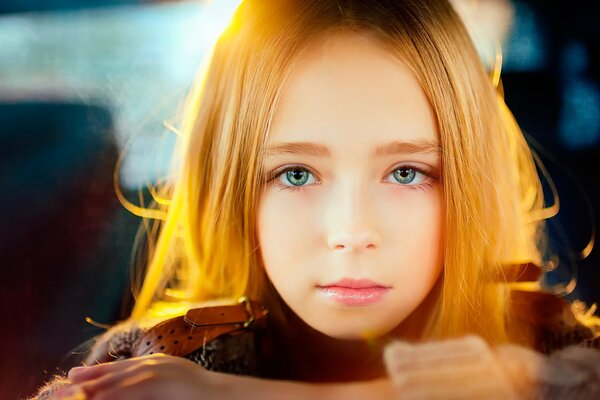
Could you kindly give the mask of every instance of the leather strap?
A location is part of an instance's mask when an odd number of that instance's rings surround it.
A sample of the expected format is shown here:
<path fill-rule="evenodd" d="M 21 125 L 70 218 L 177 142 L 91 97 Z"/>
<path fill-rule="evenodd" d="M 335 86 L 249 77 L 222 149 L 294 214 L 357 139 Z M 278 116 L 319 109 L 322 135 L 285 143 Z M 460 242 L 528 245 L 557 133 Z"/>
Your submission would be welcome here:
<path fill-rule="evenodd" d="M 189 310 L 185 316 L 171 318 L 156 325 L 145 332 L 133 354 L 134 357 L 157 353 L 162 353 L 177 356 L 184 356 L 196 350 L 221 335 L 232 332 L 240 331 L 266 316 L 268 312 L 264 307 L 257 302 L 243 297 L 239 303 L 234 305 L 203 307 Z"/>

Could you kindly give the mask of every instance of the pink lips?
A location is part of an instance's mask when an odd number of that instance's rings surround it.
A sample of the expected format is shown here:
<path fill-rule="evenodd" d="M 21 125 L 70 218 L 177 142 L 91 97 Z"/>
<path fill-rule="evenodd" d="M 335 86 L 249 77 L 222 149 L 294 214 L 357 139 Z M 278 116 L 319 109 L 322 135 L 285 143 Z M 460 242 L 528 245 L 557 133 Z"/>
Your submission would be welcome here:
<path fill-rule="evenodd" d="M 322 295 L 344 305 L 365 305 L 374 303 L 382 299 L 389 291 L 391 287 L 382 285 L 367 279 L 362 279 L 358 280 L 347 278 L 341 280 L 330 284 L 316 287 Z"/>

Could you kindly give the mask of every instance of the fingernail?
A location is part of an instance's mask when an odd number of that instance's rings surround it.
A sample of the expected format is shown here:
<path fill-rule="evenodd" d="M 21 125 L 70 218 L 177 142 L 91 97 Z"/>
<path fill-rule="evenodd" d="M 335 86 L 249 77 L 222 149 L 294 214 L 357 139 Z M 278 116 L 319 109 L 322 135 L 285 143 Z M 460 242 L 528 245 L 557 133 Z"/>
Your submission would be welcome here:
<path fill-rule="evenodd" d="M 85 370 L 87 368 L 84 366 L 80 366 L 78 367 L 74 367 L 69 370 L 68 375 L 70 377 L 74 374 L 76 374 L 80 372 L 81 371 Z"/>

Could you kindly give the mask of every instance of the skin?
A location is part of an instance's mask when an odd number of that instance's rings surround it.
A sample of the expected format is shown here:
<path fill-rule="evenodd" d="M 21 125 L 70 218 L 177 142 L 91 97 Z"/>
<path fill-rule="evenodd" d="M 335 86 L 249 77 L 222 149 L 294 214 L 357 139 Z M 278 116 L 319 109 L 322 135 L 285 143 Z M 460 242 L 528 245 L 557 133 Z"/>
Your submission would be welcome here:
<path fill-rule="evenodd" d="M 440 153 L 398 153 L 372 158 L 371 153 L 376 147 L 395 141 L 439 143 L 436 120 L 432 109 L 421 87 L 406 65 L 372 39 L 340 34 L 306 52 L 297 65 L 281 102 L 276 110 L 269 137 L 269 147 L 291 142 L 311 142 L 327 147 L 330 157 L 308 154 L 270 153 L 265 164 L 266 177 L 270 180 L 262 193 L 257 226 L 261 253 L 267 275 L 288 307 L 314 329 L 332 338 L 352 340 L 379 337 L 389 332 L 414 312 L 431 290 L 442 269 L 443 204 L 440 179 Z M 318 286 L 335 282 L 343 278 L 368 279 L 390 288 L 382 300 L 366 305 L 344 305 L 324 295 Z"/>
<path fill-rule="evenodd" d="M 378 398 L 394 398 L 394 389 L 388 380 L 381 380 L 359 383 L 318 385 L 287 381 L 275 381 L 209 371 L 186 359 L 162 354 L 155 354 L 147 356 L 138 357 L 120 361 L 70 369 L 68 376 L 73 384 L 67 389 L 53 395 L 55 399 L 134 400 L 154 400 L 169 398 L 181 400 L 241 399 L 278 400 L 284 398 L 289 400 L 310 398 L 335 400 L 362 399 L 369 395 L 374 395 Z"/>
<path fill-rule="evenodd" d="M 268 158 L 264 172 L 269 175 L 289 166 L 300 166 L 310 173 L 296 173 L 305 181 L 303 190 L 280 190 L 293 184 L 282 174 L 270 181 L 262 193 L 257 228 L 266 273 L 281 297 L 298 318 L 324 337 L 342 342 L 383 336 L 398 326 L 419 307 L 434 285 L 442 270 L 443 210 L 440 186 L 440 155 L 436 153 L 400 153 L 371 159 L 372 150 L 393 140 L 438 142 L 438 134 L 434 114 L 421 88 L 407 66 L 370 39 L 357 36 L 335 36 L 303 55 L 276 112 L 269 138 L 271 145 L 286 142 L 313 142 L 328 147 L 330 158 L 296 154 L 286 154 Z M 216 398 L 275 399 L 312 398 L 316 399 L 393 398 L 399 391 L 387 378 L 344 384 L 315 384 L 287 381 L 275 381 L 207 371 L 189 360 L 161 354 L 147 356 L 70 370 L 72 388 L 55 396 L 63 399 L 81 392 L 89 399 L 211 399 Z M 345 277 L 370 279 L 390 288 L 382 300 L 368 305 L 352 306 L 342 305 L 322 295 L 316 286 L 334 282 Z M 419 377 L 419 388 L 426 387 L 426 378 Z M 412 388 L 408 385 L 402 393 L 409 395 Z M 400 174 L 399 167 L 409 168 Z"/>

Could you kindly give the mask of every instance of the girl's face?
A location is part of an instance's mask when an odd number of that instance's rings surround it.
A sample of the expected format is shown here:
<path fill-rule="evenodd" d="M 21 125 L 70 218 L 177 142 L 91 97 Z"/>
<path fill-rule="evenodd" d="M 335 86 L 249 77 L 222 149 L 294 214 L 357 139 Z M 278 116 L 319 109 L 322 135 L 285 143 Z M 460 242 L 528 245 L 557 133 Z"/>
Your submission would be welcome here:
<path fill-rule="evenodd" d="M 410 315 L 431 291 L 442 269 L 443 207 L 440 174 L 441 170 L 437 127 L 433 111 L 424 93 L 408 67 L 375 42 L 362 36 L 336 35 L 302 55 L 275 114 L 269 138 L 269 151 L 264 168 L 268 181 L 260 201 L 257 230 L 262 258 L 267 275 L 287 305 L 311 327 L 334 338 L 355 339 L 380 336 L 390 331 Z"/>

